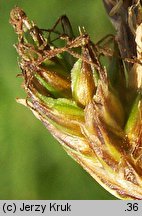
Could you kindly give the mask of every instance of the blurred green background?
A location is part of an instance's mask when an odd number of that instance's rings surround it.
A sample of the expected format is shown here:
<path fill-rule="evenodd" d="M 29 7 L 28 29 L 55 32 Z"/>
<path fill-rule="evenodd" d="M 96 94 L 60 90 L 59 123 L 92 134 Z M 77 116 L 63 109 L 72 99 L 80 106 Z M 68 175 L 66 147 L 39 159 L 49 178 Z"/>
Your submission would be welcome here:
<path fill-rule="evenodd" d="M 51 0 L 53 1 L 47 0 L 0 0 L 0 94 L 1 92 L 0 101 L 0 199 L 101 199 L 99 200 L 115 199 L 98 184 L 75 162 L 66 154 L 59 144 L 48 132 L 44 127 L 33 115 L 28 109 L 16 103 L 15 98 L 18 97 L 25 97 L 24 93 L 20 86 L 22 81 L 20 78 L 16 78 L 16 74 L 20 72 L 17 62 L 17 54 L 13 46 L 17 39 L 13 29 L 9 23 L 9 14 L 11 9 L 16 5 L 22 7 L 29 17 L 41 28 L 50 28 L 55 22 L 60 15 L 66 14 L 69 18 L 76 33 L 78 32 L 78 26 L 85 26 L 86 30 L 90 34 L 93 41 L 97 41 L 102 37 L 112 31 L 111 25 L 105 13 L 102 2 L 101 0 Z"/>

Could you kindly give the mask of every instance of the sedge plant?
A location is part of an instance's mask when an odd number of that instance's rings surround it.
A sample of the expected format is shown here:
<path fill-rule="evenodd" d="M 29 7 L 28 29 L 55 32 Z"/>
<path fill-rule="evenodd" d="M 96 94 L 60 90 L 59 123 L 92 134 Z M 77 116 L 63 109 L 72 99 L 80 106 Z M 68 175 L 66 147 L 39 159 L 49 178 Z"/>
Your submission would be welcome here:
<path fill-rule="evenodd" d="M 112 194 L 120 199 L 142 199 L 142 4 L 140 0 L 131 1 L 129 0 L 104 0 L 103 2 L 109 17 L 116 29 L 116 35 L 108 35 L 97 43 L 93 43 L 83 27 L 79 29 L 79 35 L 75 38 L 70 22 L 66 16 L 62 16 L 52 28 L 47 30 L 38 28 L 33 22 L 29 20 L 24 11 L 17 6 L 11 11 L 10 18 L 10 22 L 14 28 L 18 36 L 18 42 L 15 46 L 20 57 L 19 64 L 22 72 L 21 75 L 24 81 L 22 85 L 27 95 L 26 99 L 17 99 L 17 102 L 29 108 L 59 142 L 68 154 L 82 166 L 98 183 Z M 56 30 L 60 22 L 63 31 Z"/>

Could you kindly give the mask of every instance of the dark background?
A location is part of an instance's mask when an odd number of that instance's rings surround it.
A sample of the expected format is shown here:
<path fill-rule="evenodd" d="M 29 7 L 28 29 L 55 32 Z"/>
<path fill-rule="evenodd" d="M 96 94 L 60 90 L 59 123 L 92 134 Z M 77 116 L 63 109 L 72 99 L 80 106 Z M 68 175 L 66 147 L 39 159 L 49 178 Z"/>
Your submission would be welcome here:
<path fill-rule="evenodd" d="M 26 96 L 20 86 L 22 81 L 20 78 L 16 78 L 16 74 L 20 72 L 17 62 L 17 54 L 13 46 L 17 39 L 13 29 L 9 23 L 9 14 L 11 9 L 16 5 L 22 7 L 29 17 L 31 19 L 41 28 L 50 28 L 55 22 L 60 15 L 65 14 L 68 16 L 76 33 L 78 33 L 78 26 L 84 26 L 89 34 L 90 34 L 93 41 L 96 41 L 108 33 L 112 32 L 112 27 L 105 13 L 101 0 L 51 0 L 32 0 L 34 1 L 26 0 L 0 0 L 0 199 L 98 199 L 102 200 L 106 199 L 116 199 L 98 185 L 83 169 L 66 154 L 59 144 L 48 132 L 44 127 L 33 115 L 28 109 L 16 103 L 15 98 Z"/>

